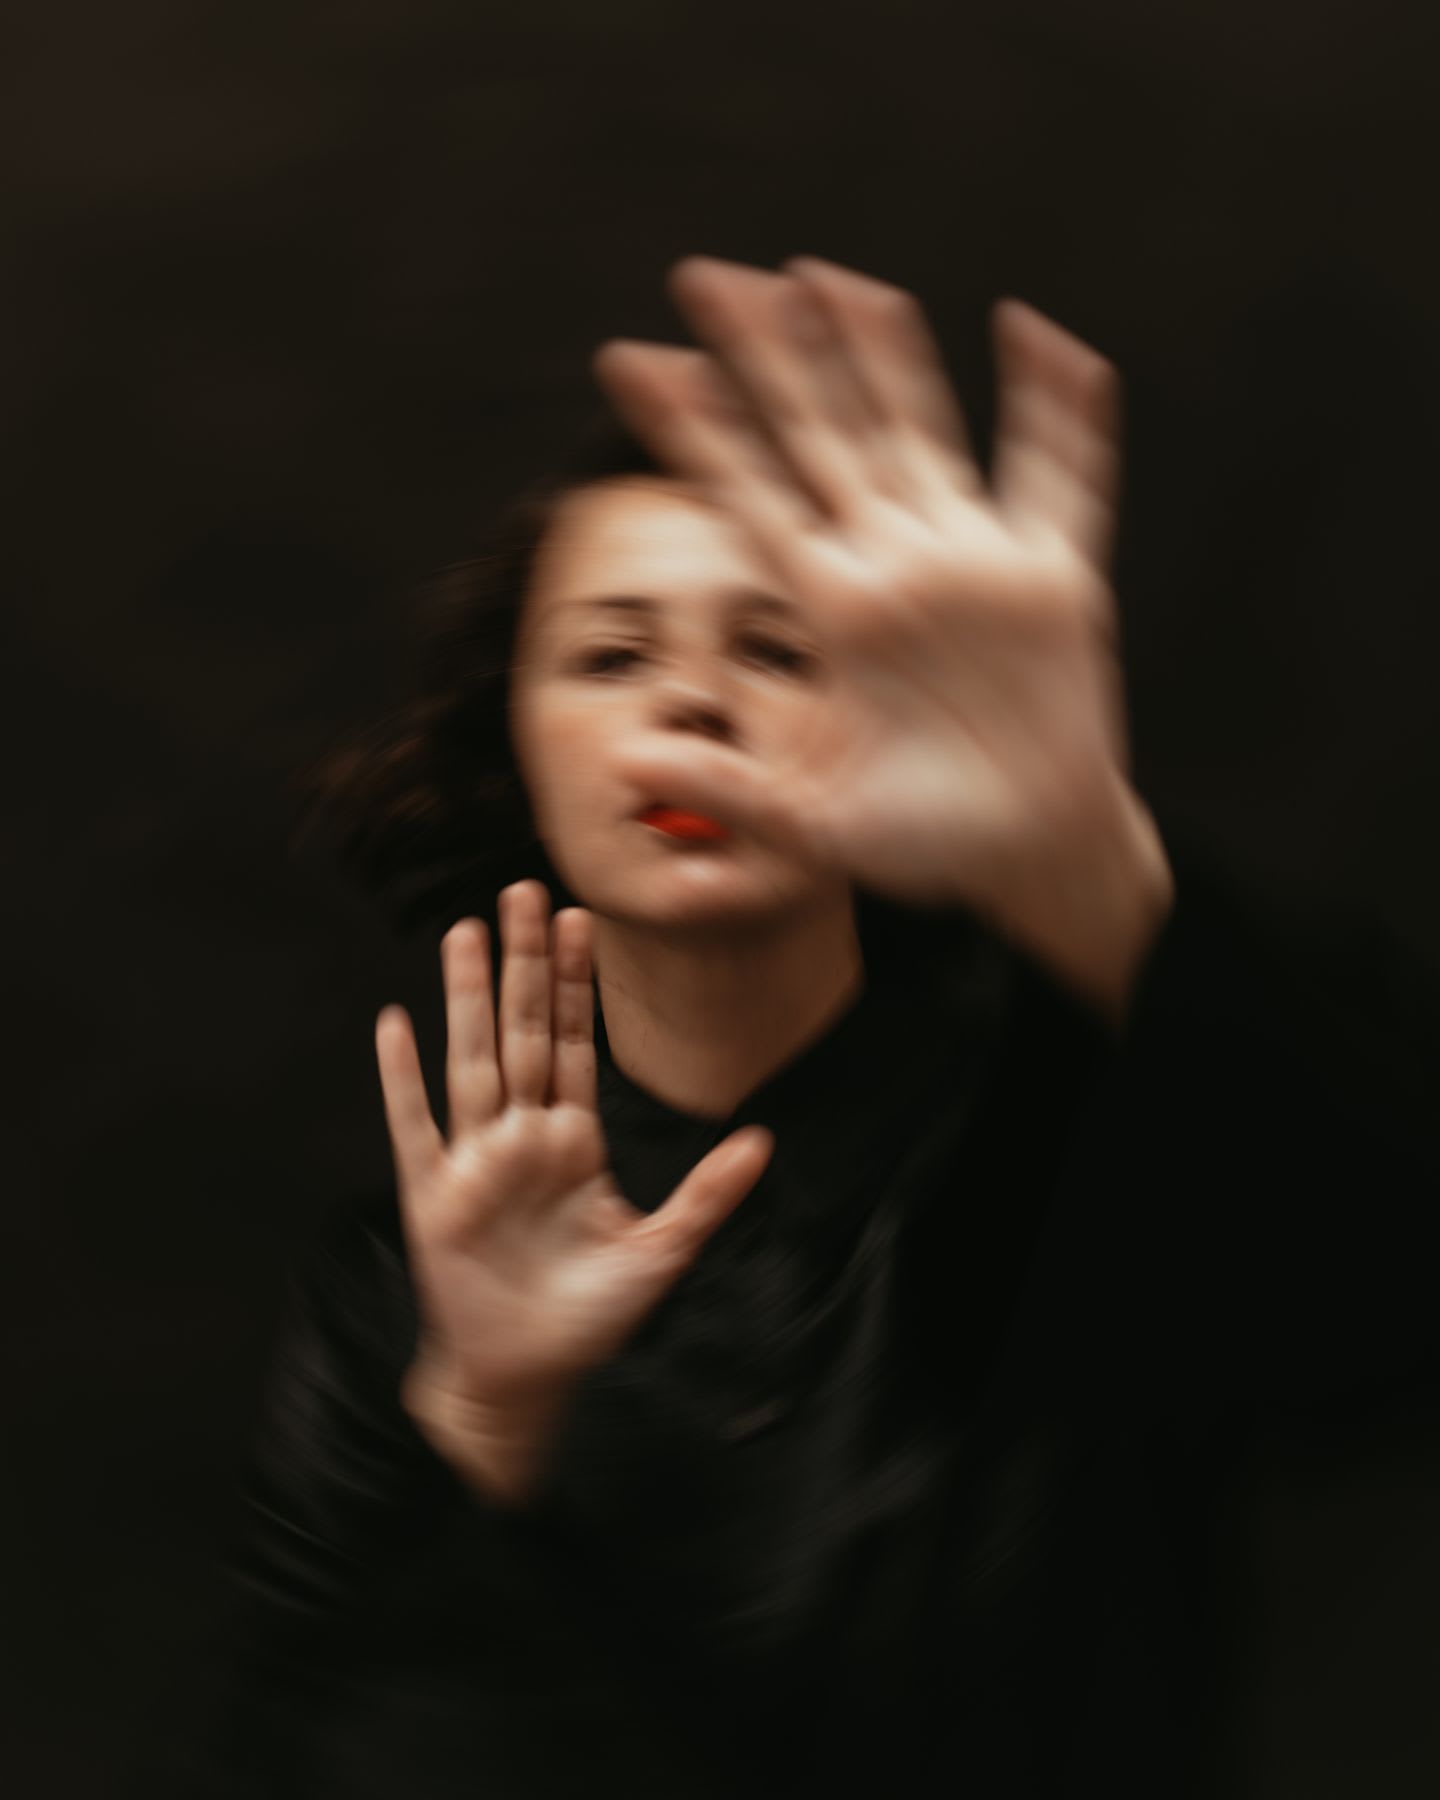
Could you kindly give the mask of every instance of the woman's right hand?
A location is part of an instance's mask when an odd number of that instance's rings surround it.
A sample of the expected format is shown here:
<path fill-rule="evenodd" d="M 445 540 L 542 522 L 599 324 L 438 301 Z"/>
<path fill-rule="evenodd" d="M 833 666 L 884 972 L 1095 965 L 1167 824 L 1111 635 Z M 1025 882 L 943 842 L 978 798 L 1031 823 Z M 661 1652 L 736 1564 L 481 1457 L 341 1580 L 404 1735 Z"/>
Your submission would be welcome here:
<path fill-rule="evenodd" d="M 448 1143 L 431 1115 L 410 1018 L 401 1006 L 384 1007 L 376 1022 L 376 1048 L 421 1333 L 402 1393 L 408 1410 L 434 1447 L 466 1477 L 495 1498 L 523 1501 L 536 1480 L 562 1411 L 581 1375 L 617 1352 L 758 1179 L 774 1147 L 771 1133 L 755 1125 L 733 1133 L 702 1158 L 659 1209 L 649 1215 L 631 1206 L 613 1181 L 596 1100 L 590 913 L 569 907 L 550 920 L 548 893 L 532 879 L 503 889 L 498 903 L 503 956 L 497 1029 L 487 926 L 477 918 L 461 919 L 441 941 L 447 1024 Z"/>

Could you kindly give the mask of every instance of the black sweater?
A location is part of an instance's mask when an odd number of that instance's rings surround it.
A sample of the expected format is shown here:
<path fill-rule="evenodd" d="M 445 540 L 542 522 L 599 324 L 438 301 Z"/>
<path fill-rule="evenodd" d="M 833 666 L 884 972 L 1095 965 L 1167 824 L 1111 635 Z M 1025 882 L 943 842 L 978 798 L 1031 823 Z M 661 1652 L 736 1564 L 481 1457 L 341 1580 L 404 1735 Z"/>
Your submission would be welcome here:
<path fill-rule="evenodd" d="M 624 1351 L 582 1385 L 536 1502 L 512 1515 L 465 1488 L 415 1431 L 397 1400 L 417 1323 L 392 1188 L 337 1206 L 300 1271 L 274 1361 L 202 1717 L 180 1733 L 146 1795 L 523 1800 L 586 1795 L 916 1794 L 1169 1796 L 1234 1792 L 1233 1698 L 1245 1662 L 1224 1545 L 1269 1444 L 1434 1404 L 1434 1343 L 1417 1224 L 1435 1191 L 1435 1154 L 1405 1102 L 1411 1067 L 1348 1041 L 1325 961 L 1183 863 L 1176 910 L 1146 963 L 1126 1030 L 1117 1036 L 1035 964 L 960 914 L 918 919 L 908 956 L 867 959 L 868 985 L 851 1009 L 721 1122 L 679 1114 L 630 1081 L 612 1061 L 597 1007 L 601 1115 L 617 1180 L 635 1206 L 653 1210 L 713 1143 L 751 1119 L 776 1132 L 766 1174 Z"/>

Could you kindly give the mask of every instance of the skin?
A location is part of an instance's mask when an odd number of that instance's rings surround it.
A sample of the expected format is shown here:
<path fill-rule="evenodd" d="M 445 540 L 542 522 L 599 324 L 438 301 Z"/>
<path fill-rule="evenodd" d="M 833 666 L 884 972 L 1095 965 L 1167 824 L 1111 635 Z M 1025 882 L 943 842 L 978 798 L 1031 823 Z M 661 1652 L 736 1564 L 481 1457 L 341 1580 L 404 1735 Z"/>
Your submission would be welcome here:
<path fill-rule="evenodd" d="M 575 1377 L 613 1352 L 758 1179 L 774 1144 L 762 1127 L 745 1128 L 712 1149 L 654 1214 L 639 1214 L 613 1183 L 595 1103 L 593 978 L 617 1063 L 634 1081 L 681 1109 L 720 1118 L 854 1002 L 864 984 L 852 896 L 858 884 L 908 904 L 969 906 L 1120 1024 L 1143 953 L 1173 901 L 1173 881 L 1155 823 L 1130 781 L 1108 562 L 1118 456 L 1116 375 L 1106 360 L 1031 309 L 1007 303 L 995 315 L 1002 390 L 993 486 L 982 479 L 922 315 L 910 296 L 835 265 L 800 258 L 782 276 L 694 258 L 672 273 L 671 290 L 707 350 L 627 344 L 603 347 L 596 373 L 671 475 L 606 484 L 569 497 L 542 545 L 517 635 L 509 725 L 540 836 L 581 905 L 550 919 L 543 885 L 519 882 L 502 894 L 499 1018 L 485 926 L 462 920 L 446 938 L 448 1143 L 430 1113 L 409 1016 L 387 1007 L 377 1022 L 377 1051 L 423 1328 L 404 1401 L 433 1444 L 475 1485 L 515 1503 L 531 1493 Z M 733 835 L 704 845 L 670 839 L 636 816 L 655 800 L 712 815 Z M 600 609 L 593 602 L 620 594 L 647 606 Z"/>
<path fill-rule="evenodd" d="M 472 1487 L 505 1506 L 530 1504 L 579 1377 L 617 1349 L 761 1175 L 774 1145 L 769 1131 L 747 1126 L 711 1148 L 654 1214 L 638 1213 L 614 1183 L 597 1109 L 592 1017 L 596 982 L 614 1057 L 633 1081 L 682 1110 L 719 1119 L 857 999 L 864 982 L 851 881 L 840 872 L 738 829 L 727 843 L 701 845 L 669 837 L 635 817 L 657 795 L 626 780 L 616 761 L 636 732 L 681 742 L 698 734 L 775 765 L 833 706 L 826 667 L 797 618 L 777 615 L 778 594 L 729 520 L 682 482 L 659 478 L 605 483 L 567 497 L 541 547 L 520 619 L 510 697 L 510 728 L 539 832 L 563 880 L 588 903 L 551 916 L 542 883 L 516 882 L 500 894 L 498 959 L 481 920 L 459 920 L 442 942 L 447 1008 L 448 1142 L 430 1112 L 411 1023 L 403 1008 L 385 1008 L 377 1022 L 377 1052 L 422 1329 L 401 1396 L 418 1429 Z M 607 594 L 647 598 L 645 614 L 595 606 Z"/>
<path fill-rule="evenodd" d="M 1117 1024 L 1123 1025 L 1140 962 L 1173 901 L 1173 880 L 1157 825 L 1130 779 L 1116 608 L 1109 572 L 1119 474 L 1119 374 L 1106 358 L 1021 301 L 1002 300 L 992 312 L 999 386 L 992 468 L 982 473 L 923 311 L 904 290 L 814 257 L 791 259 L 780 274 L 700 257 L 671 270 L 668 290 L 704 350 L 614 340 L 598 351 L 594 370 L 619 410 L 669 471 L 694 482 L 741 526 L 824 647 L 836 685 L 831 730 L 819 729 L 778 767 L 738 755 L 716 740 L 637 737 L 623 770 L 635 782 L 664 779 L 674 800 L 818 859 L 884 896 L 920 906 L 967 906 Z"/>
<path fill-rule="evenodd" d="M 615 1063 L 637 1084 L 686 1113 L 721 1118 L 853 1004 L 865 981 L 850 881 L 844 873 L 740 829 L 720 845 L 675 839 L 635 818 L 640 806 L 666 795 L 628 780 L 616 760 L 640 737 L 720 743 L 761 767 L 780 764 L 834 704 L 826 663 L 814 637 L 742 533 L 690 483 L 656 476 L 601 483 L 566 497 L 540 551 L 520 624 L 511 688 L 511 734 L 538 830 L 555 867 L 591 915 L 594 969 Z M 595 601 L 620 594 L 649 600 L 646 614 L 601 607 Z"/>

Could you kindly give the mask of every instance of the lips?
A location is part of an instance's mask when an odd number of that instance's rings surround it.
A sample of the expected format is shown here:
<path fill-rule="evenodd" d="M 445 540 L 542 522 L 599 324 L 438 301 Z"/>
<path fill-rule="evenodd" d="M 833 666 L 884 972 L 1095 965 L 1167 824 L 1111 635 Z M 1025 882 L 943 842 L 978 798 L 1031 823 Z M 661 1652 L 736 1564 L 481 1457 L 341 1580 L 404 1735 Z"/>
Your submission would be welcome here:
<path fill-rule="evenodd" d="M 642 809 L 638 816 L 639 820 L 675 837 L 705 840 L 723 840 L 731 835 L 729 829 L 717 821 L 701 814 L 656 802 Z"/>

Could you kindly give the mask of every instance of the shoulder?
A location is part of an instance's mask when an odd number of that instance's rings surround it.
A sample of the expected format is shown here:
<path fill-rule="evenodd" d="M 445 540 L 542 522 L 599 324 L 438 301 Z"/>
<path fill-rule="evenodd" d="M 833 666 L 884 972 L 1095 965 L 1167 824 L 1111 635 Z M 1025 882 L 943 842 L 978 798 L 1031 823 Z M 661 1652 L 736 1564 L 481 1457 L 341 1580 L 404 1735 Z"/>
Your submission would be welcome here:
<path fill-rule="evenodd" d="M 387 1180 L 347 1191 L 331 1199 L 322 1210 L 303 1254 L 308 1260 L 352 1271 L 381 1266 L 405 1267 L 406 1255 L 398 1199 L 393 1182 Z"/>
<path fill-rule="evenodd" d="M 1290 1095 L 1303 1096 L 1312 1123 L 1372 1113 L 1392 1130 L 1431 1118 L 1435 1077 L 1440 1071 L 1440 979 L 1426 961 L 1387 930 L 1379 907 L 1284 890 L 1238 871 L 1223 869 L 1213 857 L 1184 848 L 1171 856 L 1177 875 L 1175 908 L 1143 969 L 1125 1036 L 1128 1063 L 1161 1073 L 1172 1086 L 1177 1068 L 1187 1068 L 1208 1091 L 1271 1109 Z"/>

